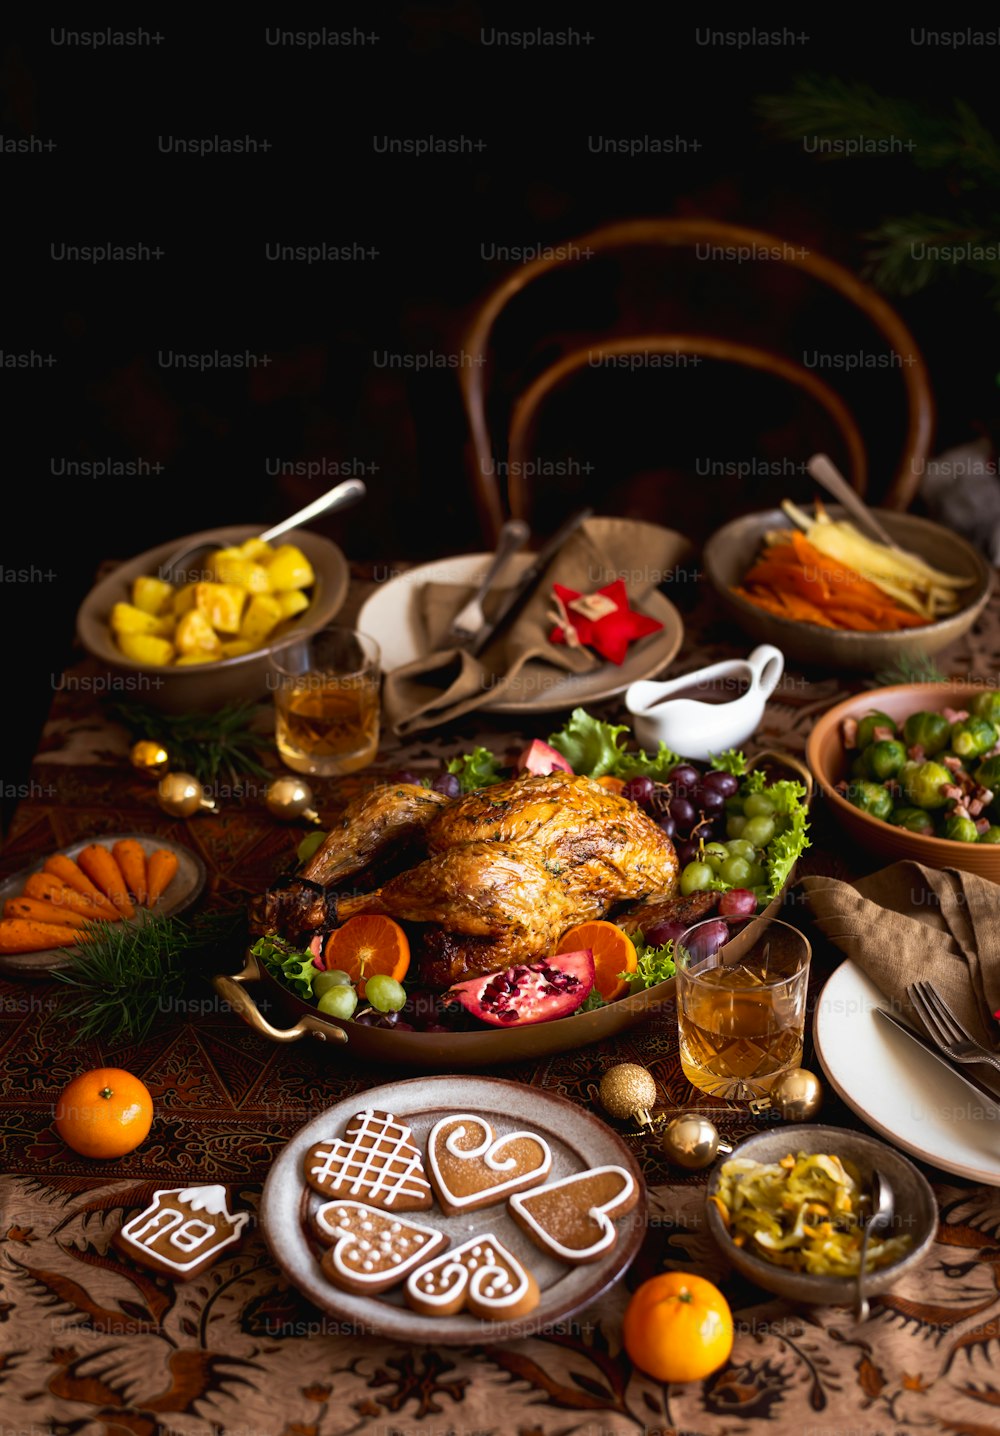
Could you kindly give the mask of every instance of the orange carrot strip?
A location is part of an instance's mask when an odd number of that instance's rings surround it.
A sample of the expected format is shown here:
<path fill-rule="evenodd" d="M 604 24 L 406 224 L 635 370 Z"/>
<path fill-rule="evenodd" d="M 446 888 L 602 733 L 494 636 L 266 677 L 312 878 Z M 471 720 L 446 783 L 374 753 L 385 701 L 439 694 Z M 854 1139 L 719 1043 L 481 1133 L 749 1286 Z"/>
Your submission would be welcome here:
<path fill-rule="evenodd" d="M 43 871 L 53 875 L 66 885 L 91 899 L 96 909 L 111 922 L 119 920 L 119 913 L 83 872 L 75 861 L 59 853 L 48 858 L 43 865 Z"/>
<path fill-rule="evenodd" d="M 144 906 L 146 902 L 147 877 L 146 872 L 146 856 L 141 844 L 135 839 L 124 839 L 115 843 L 112 848 L 112 852 L 125 878 L 130 892 L 136 903 Z"/>
<path fill-rule="evenodd" d="M 4 918 L 0 923 L 0 953 L 21 953 L 44 950 L 56 947 L 76 946 L 83 940 L 87 940 L 89 935 L 79 929 L 57 924 L 49 924 L 21 919 Z"/>
<path fill-rule="evenodd" d="M 176 873 L 179 865 L 176 854 L 167 849 L 158 849 L 149 855 L 147 862 L 147 906 L 152 908 L 169 885 Z"/>
<path fill-rule="evenodd" d="M 22 896 L 33 899 L 68 908 L 86 917 L 104 919 L 105 915 L 103 909 L 99 909 L 89 898 L 66 885 L 50 874 L 41 873 L 31 875 L 25 882 Z M 120 915 L 112 908 L 114 915 L 114 921 L 120 921 Z"/>
<path fill-rule="evenodd" d="M 135 909 L 128 896 L 126 880 L 115 858 L 107 848 L 94 842 L 79 853 L 77 861 L 86 874 L 115 906 L 123 918 L 130 919 L 135 916 Z"/>
<path fill-rule="evenodd" d="M 18 918 L 52 924 L 57 924 L 75 928 L 88 926 L 90 919 L 68 908 L 62 907 L 52 902 L 40 901 L 22 897 L 10 898 L 4 903 L 3 914 L 5 918 Z"/>

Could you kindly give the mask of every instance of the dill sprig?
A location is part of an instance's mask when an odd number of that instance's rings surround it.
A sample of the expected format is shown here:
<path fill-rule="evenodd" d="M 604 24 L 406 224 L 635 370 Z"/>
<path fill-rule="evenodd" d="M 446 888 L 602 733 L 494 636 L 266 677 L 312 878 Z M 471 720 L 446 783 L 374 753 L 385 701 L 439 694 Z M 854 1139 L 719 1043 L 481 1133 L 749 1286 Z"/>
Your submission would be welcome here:
<path fill-rule="evenodd" d="M 125 1039 L 139 1042 L 148 1036 L 159 1018 L 177 1018 L 181 999 L 191 979 L 201 972 L 221 969 L 221 948 L 229 948 L 243 936 L 246 921 L 243 913 L 216 912 L 197 915 L 190 923 L 175 917 L 151 917 L 140 924 L 95 922 L 88 929 L 88 940 L 80 946 L 71 967 L 50 974 L 70 990 L 63 995 L 60 1015 L 72 1025 L 74 1038 L 83 1041 L 98 1037 L 110 1042 Z M 216 959 L 214 967 L 205 962 L 210 954 Z"/>
<path fill-rule="evenodd" d="M 255 730 L 252 726 L 259 712 L 259 705 L 251 701 L 226 705 L 213 713 L 171 715 L 134 703 L 113 704 L 113 715 L 128 728 L 134 737 L 158 742 L 169 752 L 174 767 L 190 772 L 203 783 L 213 783 L 223 779 L 233 784 L 246 775 L 267 778 L 272 776 L 255 755 L 273 747 L 269 735 Z"/>
<path fill-rule="evenodd" d="M 881 670 L 873 675 L 873 681 L 877 687 L 922 683 L 943 683 L 948 681 L 947 675 L 943 673 L 931 657 L 923 653 L 918 653 L 912 656 L 904 654 L 891 666 Z"/>

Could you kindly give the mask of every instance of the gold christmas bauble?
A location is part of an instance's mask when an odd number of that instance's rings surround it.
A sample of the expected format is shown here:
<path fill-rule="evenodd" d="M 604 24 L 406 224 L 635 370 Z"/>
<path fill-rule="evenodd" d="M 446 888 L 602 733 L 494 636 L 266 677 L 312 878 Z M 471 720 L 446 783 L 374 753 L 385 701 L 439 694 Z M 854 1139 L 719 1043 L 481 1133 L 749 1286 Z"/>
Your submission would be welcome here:
<path fill-rule="evenodd" d="M 265 795 L 265 803 L 272 816 L 285 821 L 294 821 L 300 819 L 319 824 L 320 820 L 319 815 L 313 806 L 313 793 L 309 785 L 300 778 L 289 776 L 283 776 L 274 780 L 269 786 Z"/>
<path fill-rule="evenodd" d="M 731 1144 L 722 1141 L 714 1124 L 706 1117 L 696 1112 L 689 1112 L 680 1115 L 671 1120 L 664 1131 L 661 1140 L 663 1150 L 667 1158 L 677 1165 L 690 1170 L 700 1170 L 711 1164 L 720 1151 L 729 1152 L 733 1150 Z"/>
<path fill-rule="evenodd" d="M 157 790 L 159 805 L 170 816 L 188 818 L 201 810 L 214 811 L 216 806 L 214 801 L 205 794 L 205 790 L 199 780 L 189 773 L 175 772 L 164 775 L 160 780 Z"/>
<path fill-rule="evenodd" d="M 133 744 L 130 750 L 130 762 L 137 770 L 156 775 L 165 773 L 170 761 L 168 752 L 160 743 L 150 740 L 140 740 Z"/>
<path fill-rule="evenodd" d="M 775 1081 L 770 1090 L 770 1105 L 784 1120 L 792 1122 L 807 1122 L 817 1115 L 822 1102 L 823 1092 L 821 1081 L 812 1073 L 800 1067 L 783 1072 Z"/>
<path fill-rule="evenodd" d="M 650 1110 L 656 1102 L 657 1090 L 655 1081 L 649 1072 L 639 1065 L 626 1063 L 611 1068 L 604 1075 L 600 1083 L 599 1096 L 601 1103 L 611 1116 L 621 1120 L 638 1119 L 644 1126 L 652 1123 Z"/>

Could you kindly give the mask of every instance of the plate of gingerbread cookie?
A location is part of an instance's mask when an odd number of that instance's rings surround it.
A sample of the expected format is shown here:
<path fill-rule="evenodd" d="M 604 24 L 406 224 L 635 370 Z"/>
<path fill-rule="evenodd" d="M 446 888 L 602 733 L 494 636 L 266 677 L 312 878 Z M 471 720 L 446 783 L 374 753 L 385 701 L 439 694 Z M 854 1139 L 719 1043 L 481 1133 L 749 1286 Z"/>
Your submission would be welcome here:
<path fill-rule="evenodd" d="M 529 1336 L 582 1310 L 623 1275 L 641 1246 L 646 1224 L 646 1193 L 638 1163 L 623 1141 L 595 1116 L 555 1094 L 502 1079 L 453 1075 L 402 1080 L 341 1100 L 296 1133 L 276 1161 L 265 1183 L 259 1218 L 274 1258 L 293 1284 L 320 1309 L 369 1333 L 412 1343 L 455 1344 L 509 1341 Z"/>

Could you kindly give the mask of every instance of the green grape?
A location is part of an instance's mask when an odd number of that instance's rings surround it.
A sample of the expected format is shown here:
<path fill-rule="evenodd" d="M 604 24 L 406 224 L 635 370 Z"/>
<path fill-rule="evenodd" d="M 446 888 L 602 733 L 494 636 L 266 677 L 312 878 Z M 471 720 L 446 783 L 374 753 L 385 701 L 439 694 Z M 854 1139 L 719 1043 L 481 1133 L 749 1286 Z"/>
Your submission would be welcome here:
<path fill-rule="evenodd" d="M 710 866 L 706 863 L 696 861 L 687 864 L 681 875 L 680 885 L 682 894 L 686 896 L 694 892 L 705 890 L 715 875 Z"/>
<path fill-rule="evenodd" d="M 751 862 L 755 860 L 757 851 L 752 843 L 742 838 L 738 838 L 727 843 L 726 846 L 731 857 L 742 857 Z"/>
<path fill-rule="evenodd" d="M 726 829 L 727 837 L 732 839 L 740 837 L 748 820 L 743 814 L 733 814 L 726 820 Z"/>
<path fill-rule="evenodd" d="M 318 1010 L 326 1015 L 332 1016 L 344 1020 L 348 1020 L 353 1016 L 358 1004 L 358 998 L 353 986 L 338 984 L 326 989 L 321 995 L 317 1004 Z"/>
<path fill-rule="evenodd" d="M 712 842 L 705 845 L 704 852 L 704 861 L 710 865 L 714 872 L 718 873 L 723 864 L 729 859 L 730 854 L 726 846 L 718 842 Z"/>
<path fill-rule="evenodd" d="M 365 996 L 370 1005 L 380 1012 L 397 1011 L 402 1009 L 406 1001 L 406 994 L 402 984 L 385 974 L 376 974 L 367 980 L 365 988 Z"/>
<path fill-rule="evenodd" d="M 734 856 L 722 865 L 719 876 L 734 887 L 747 887 L 752 870 L 752 865 L 746 858 L 739 856 Z"/>
<path fill-rule="evenodd" d="M 317 998 L 334 987 L 343 985 L 352 986 L 351 979 L 347 973 L 341 970 L 321 971 L 313 978 L 313 993 Z"/>
<path fill-rule="evenodd" d="M 744 805 L 744 812 L 748 818 L 763 817 L 770 817 L 775 811 L 776 806 L 773 800 L 764 793 L 752 793 L 746 799 Z"/>
<path fill-rule="evenodd" d="M 765 866 L 760 863 L 753 863 L 751 866 L 751 872 L 748 880 L 745 886 L 754 888 L 767 883 L 769 879 L 769 875 Z"/>
<path fill-rule="evenodd" d="M 762 815 L 749 818 L 741 836 L 756 848 L 765 848 L 775 834 L 775 825 L 772 818 Z"/>

